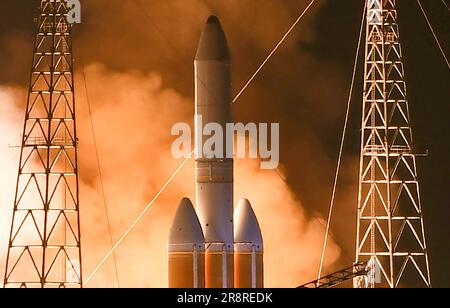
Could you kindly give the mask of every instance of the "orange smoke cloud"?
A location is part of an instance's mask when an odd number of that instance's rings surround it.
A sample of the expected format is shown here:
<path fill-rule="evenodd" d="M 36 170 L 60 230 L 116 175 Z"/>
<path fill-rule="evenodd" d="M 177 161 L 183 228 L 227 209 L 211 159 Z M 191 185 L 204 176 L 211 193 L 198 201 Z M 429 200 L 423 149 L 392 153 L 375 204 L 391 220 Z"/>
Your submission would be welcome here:
<path fill-rule="evenodd" d="M 163 88 L 160 78 L 155 74 L 144 75 L 136 72 L 124 73 L 114 73 L 96 64 L 87 69 L 90 99 L 94 110 L 94 117 L 107 198 L 114 229 L 114 238 L 118 238 L 133 219 L 156 193 L 180 162 L 174 160 L 170 153 L 171 142 L 175 139 L 170 134 L 170 129 L 174 123 L 181 121 L 191 122 L 194 104 L 188 99 L 180 96 L 173 90 Z M 250 199 L 260 220 L 266 247 L 266 286 L 289 287 L 314 277 L 320 255 L 324 230 L 318 221 L 309 219 L 288 186 L 272 171 L 262 171 L 257 168 L 257 162 L 238 160 L 236 164 L 235 199 L 246 197 Z M 181 197 L 186 196 L 194 200 L 194 169 L 191 161 L 163 195 L 158 200 L 136 229 L 117 252 L 120 279 L 122 286 L 140 286 L 159 287 L 167 285 L 166 247 L 169 229 L 175 208 Z M 84 268 L 88 273 L 109 247 L 105 227 L 95 237 L 84 239 L 84 249 L 92 256 L 90 246 L 94 247 L 95 257 L 85 259 Z M 83 226 L 106 225 L 97 182 L 88 194 L 82 192 L 82 200 L 85 210 L 92 196 L 96 196 L 95 216 L 83 214 Z M 96 180 L 96 161 L 92 159 L 93 147 L 84 142 L 80 151 L 82 167 L 93 171 L 88 175 Z M 113 269 L 111 259 L 106 269 L 93 279 L 91 286 L 102 286 L 113 281 Z M 80 135 L 83 140 L 91 140 L 85 104 L 78 106 L 82 113 Z M 327 259 L 331 265 L 339 257 L 339 248 L 331 242 Z M 98 238 L 103 238 L 103 248 L 98 242 Z M 95 221 L 90 221 L 93 217 L 97 217 Z"/>
<path fill-rule="evenodd" d="M 169 134 L 173 124 L 180 121 L 192 123 L 193 111 L 193 101 L 166 87 L 157 73 L 145 74 L 133 71 L 122 73 L 113 72 L 100 65 L 91 65 L 86 70 L 89 100 L 91 105 L 105 191 L 111 222 L 113 240 L 117 240 L 133 220 L 158 191 L 180 163 L 171 157 L 171 143 L 175 138 Z M 237 160 L 235 174 L 235 201 L 242 196 L 250 199 L 260 222 L 265 242 L 265 267 L 266 287 L 292 287 L 313 278 L 317 271 L 324 231 L 319 221 L 308 217 L 299 201 L 287 185 L 275 172 L 259 170 L 257 161 Z M 166 247 L 169 229 L 176 206 L 181 198 L 186 196 L 194 200 L 194 167 L 191 161 L 162 195 L 116 252 L 120 285 L 124 287 L 167 287 L 167 266 Z M 88 275 L 110 248 L 109 238 L 86 98 L 81 76 L 77 74 L 78 131 L 80 142 L 79 154 L 82 243 L 84 276 Z M 0 158 L 2 191 L 0 203 L 8 205 L 1 208 L 0 225 L 0 243 L 6 248 L 17 168 L 18 151 L 5 150 L 12 136 L 17 138 L 21 128 L 23 110 L 16 107 L 19 97 L 12 89 L 0 89 L 1 100 L 6 102 L 1 113 Z M 112 256 L 89 283 L 87 287 L 116 287 Z M 331 241 L 327 258 L 328 266 L 337 261 L 341 250 Z M 0 259 L 4 262 L 4 248 Z"/>
<path fill-rule="evenodd" d="M 19 151 L 9 145 L 20 144 L 19 137 L 21 130 L 23 116 L 20 116 L 19 110 L 16 106 L 15 102 L 20 99 L 23 99 L 20 90 L 15 88 L 0 86 L 0 117 L 0 205 L 0 274 L 3 279 L 3 276 L 5 259 L 10 227 L 15 185 L 17 174 Z"/>
<path fill-rule="evenodd" d="M 259 169 L 259 163 L 252 161 L 238 160 L 236 164 L 235 199 L 245 197 L 250 200 L 260 223 L 264 239 L 265 251 L 265 286 L 270 287 L 294 287 L 306 281 L 314 279 L 317 274 L 317 267 L 320 256 L 324 234 L 323 222 L 318 219 L 312 219 L 306 215 L 301 203 L 294 195 L 286 183 L 273 171 Z M 332 241 L 327 250 L 327 265 L 333 264 L 338 258 L 341 250 Z"/>

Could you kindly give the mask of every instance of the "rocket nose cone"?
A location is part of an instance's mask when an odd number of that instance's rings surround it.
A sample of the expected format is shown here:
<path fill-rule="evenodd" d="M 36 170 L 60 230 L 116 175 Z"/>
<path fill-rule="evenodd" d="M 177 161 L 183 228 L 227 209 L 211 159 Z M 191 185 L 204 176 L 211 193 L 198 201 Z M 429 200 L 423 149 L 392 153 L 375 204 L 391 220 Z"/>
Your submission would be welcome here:
<path fill-rule="evenodd" d="M 238 204 L 234 212 L 234 231 L 235 243 L 252 243 L 262 248 L 263 244 L 263 240 L 260 227 L 256 216 L 249 201 L 246 199 L 241 199 Z"/>
<path fill-rule="evenodd" d="M 170 231 L 169 244 L 191 244 L 189 243 L 200 245 L 204 244 L 204 237 L 201 226 L 193 206 L 190 200 L 184 197 L 179 204 L 178 208 L 174 217 Z"/>
<path fill-rule="evenodd" d="M 201 36 L 197 51 L 195 60 L 199 61 L 206 60 L 214 60 L 218 61 L 229 62 L 230 58 L 229 50 L 225 34 L 222 28 L 221 24 L 219 20 L 216 16 L 210 16 L 208 19 Z"/>
<path fill-rule="evenodd" d="M 220 22 L 217 16 L 213 15 L 209 16 L 207 20 L 207 24 L 213 23 L 221 25 L 220 24 Z"/>

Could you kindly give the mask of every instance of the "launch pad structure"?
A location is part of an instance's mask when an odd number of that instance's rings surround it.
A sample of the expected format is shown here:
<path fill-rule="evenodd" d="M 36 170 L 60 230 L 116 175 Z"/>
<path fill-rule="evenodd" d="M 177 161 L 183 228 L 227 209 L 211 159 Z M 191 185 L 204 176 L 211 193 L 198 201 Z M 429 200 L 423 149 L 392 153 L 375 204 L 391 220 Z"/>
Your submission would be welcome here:
<path fill-rule="evenodd" d="M 371 287 L 380 286 L 395 288 L 407 283 L 412 283 L 417 286 L 431 287 L 431 283 L 417 168 L 411 121 L 399 28 L 397 20 L 397 0 L 368 0 L 367 5 L 364 86 L 362 113 L 357 232 L 356 253 L 356 262 L 368 262 L 371 271 L 368 279 L 355 279 L 355 287 Z"/>
<path fill-rule="evenodd" d="M 431 281 L 416 160 L 418 154 L 414 146 L 397 12 L 397 0 L 365 0 L 365 30 L 364 85 L 362 109 L 357 231 L 355 265 L 307 284 L 302 287 L 332 287 L 352 279 L 356 288 L 401 287 L 411 284 L 431 288 Z M 40 12 L 37 19 L 38 29 L 36 37 L 20 154 L 20 159 L 6 263 L 4 287 L 83 287 L 85 282 L 82 277 L 80 216 L 75 98 L 72 46 L 72 25 L 67 22 L 68 0 L 40 0 Z M 197 224 L 206 231 L 203 240 L 198 232 L 192 232 L 192 264 L 199 272 L 185 277 L 194 288 L 205 284 L 204 278 L 219 266 L 221 271 L 220 281 L 213 284 L 226 287 L 234 284 L 229 268 L 237 259 L 230 260 L 234 246 L 232 224 L 232 162 L 196 159 L 197 197 L 206 204 L 200 204 L 200 213 L 191 212 L 189 200 L 182 200 L 182 212 L 193 219 L 198 213 L 200 220 L 186 226 L 183 218 L 173 220 L 188 228 Z M 224 100 L 227 104 L 236 101 L 277 50 L 316 0 L 312 0 L 233 101 L 228 86 L 228 66 L 226 55 L 218 54 L 222 63 L 210 64 L 203 54 L 197 55 L 197 71 L 202 79 L 197 88 L 207 96 L 210 90 L 226 96 Z M 209 186 L 220 187 L 228 198 L 223 205 L 223 212 L 228 219 L 219 240 L 222 246 L 214 260 L 206 255 L 216 242 L 214 226 L 220 225 L 208 203 L 218 203 L 208 191 Z M 187 158 L 116 244 L 89 276 L 88 280 L 94 275 L 124 239 L 151 205 L 185 165 Z M 216 78 L 207 91 L 201 87 L 211 73 L 215 76 L 222 74 L 224 79 Z M 253 287 L 260 286 L 252 266 L 248 282 Z M 223 114 L 210 113 L 221 120 L 228 120 L 228 106 L 223 105 L 226 110 Z M 252 222 L 257 221 L 244 201 L 243 210 Z M 208 104 L 198 105 L 197 113 L 208 109 Z M 177 254 L 175 246 L 181 244 L 175 235 L 171 240 Z M 220 172 L 216 178 L 207 173 L 213 169 Z M 217 20 L 209 18 L 208 24 L 219 24 Z M 201 262 L 198 252 L 206 254 Z M 206 271 L 199 270 L 198 266 L 206 267 Z M 262 249 L 262 239 L 257 249 Z M 180 269 L 177 264 L 172 270 Z"/>
<path fill-rule="evenodd" d="M 7 255 L 4 283 L 4 287 L 63 287 L 81 287 L 82 283 L 78 177 L 77 139 L 72 50 L 72 26 L 68 23 L 66 18 L 68 11 L 66 1 L 52 0 L 40 0 L 40 13 L 37 19 L 38 29 L 36 37 L 22 139 L 17 183 Z"/>

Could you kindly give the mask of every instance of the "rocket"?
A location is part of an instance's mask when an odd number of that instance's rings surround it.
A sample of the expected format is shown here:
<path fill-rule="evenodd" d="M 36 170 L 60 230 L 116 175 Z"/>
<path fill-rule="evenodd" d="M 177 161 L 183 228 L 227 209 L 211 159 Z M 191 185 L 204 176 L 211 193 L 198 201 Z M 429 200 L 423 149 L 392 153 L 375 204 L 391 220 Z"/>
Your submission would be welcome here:
<path fill-rule="evenodd" d="M 210 16 L 202 32 L 194 63 L 195 85 L 195 143 L 197 151 L 195 157 L 195 211 L 188 199 L 183 199 L 175 215 L 170 233 L 168 249 L 169 271 L 169 287 L 192 288 L 205 288 L 263 287 L 263 245 L 261 233 L 257 219 L 249 202 L 245 199 L 240 202 L 237 209 L 233 212 L 233 188 L 234 162 L 228 153 L 233 153 L 233 146 L 226 143 L 226 123 L 232 123 L 231 59 L 226 37 L 219 20 L 216 16 Z M 210 122 L 222 127 L 223 136 L 222 153 L 203 153 L 204 146 L 211 136 L 203 130 Z M 234 224 L 235 219 L 239 224 Z"/>

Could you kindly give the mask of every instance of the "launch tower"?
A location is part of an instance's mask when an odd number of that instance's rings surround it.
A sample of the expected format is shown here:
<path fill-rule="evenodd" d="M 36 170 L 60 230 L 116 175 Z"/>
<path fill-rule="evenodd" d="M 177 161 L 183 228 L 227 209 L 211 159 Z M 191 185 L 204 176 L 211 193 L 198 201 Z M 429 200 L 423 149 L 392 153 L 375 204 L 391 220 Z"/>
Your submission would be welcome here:
<path fill-rule="evenodd" d="M 76 131 L 71 26 L 67 21 L 68 6 L 66 0 L 41 0 L 38 21 L 38 29 L 36 37 L 22 139 L 17 183 L 8 248 L 4 283 L 4 287 L 82 287 L 79 211 L 78 173 L 77 152 L 77 135 Z"/>
<path fill-rule="evenodd" d="M 396 0 L 367 0 L 367 13 L 364 92 L 362 122 L 362 134 L 360 164 L 356 262 L 369 262 L 370 277 L 355 280 L 355 287 L 384 287 L 395 288 L 405 286 L 431 286 L 429 266 L 423 221 L 423 213 L 421 204 L 415 152 L 413 146 L 410 112 L 407 97 L 402 51 L 399 39 L 399 30 L 397 20 Z"/>

